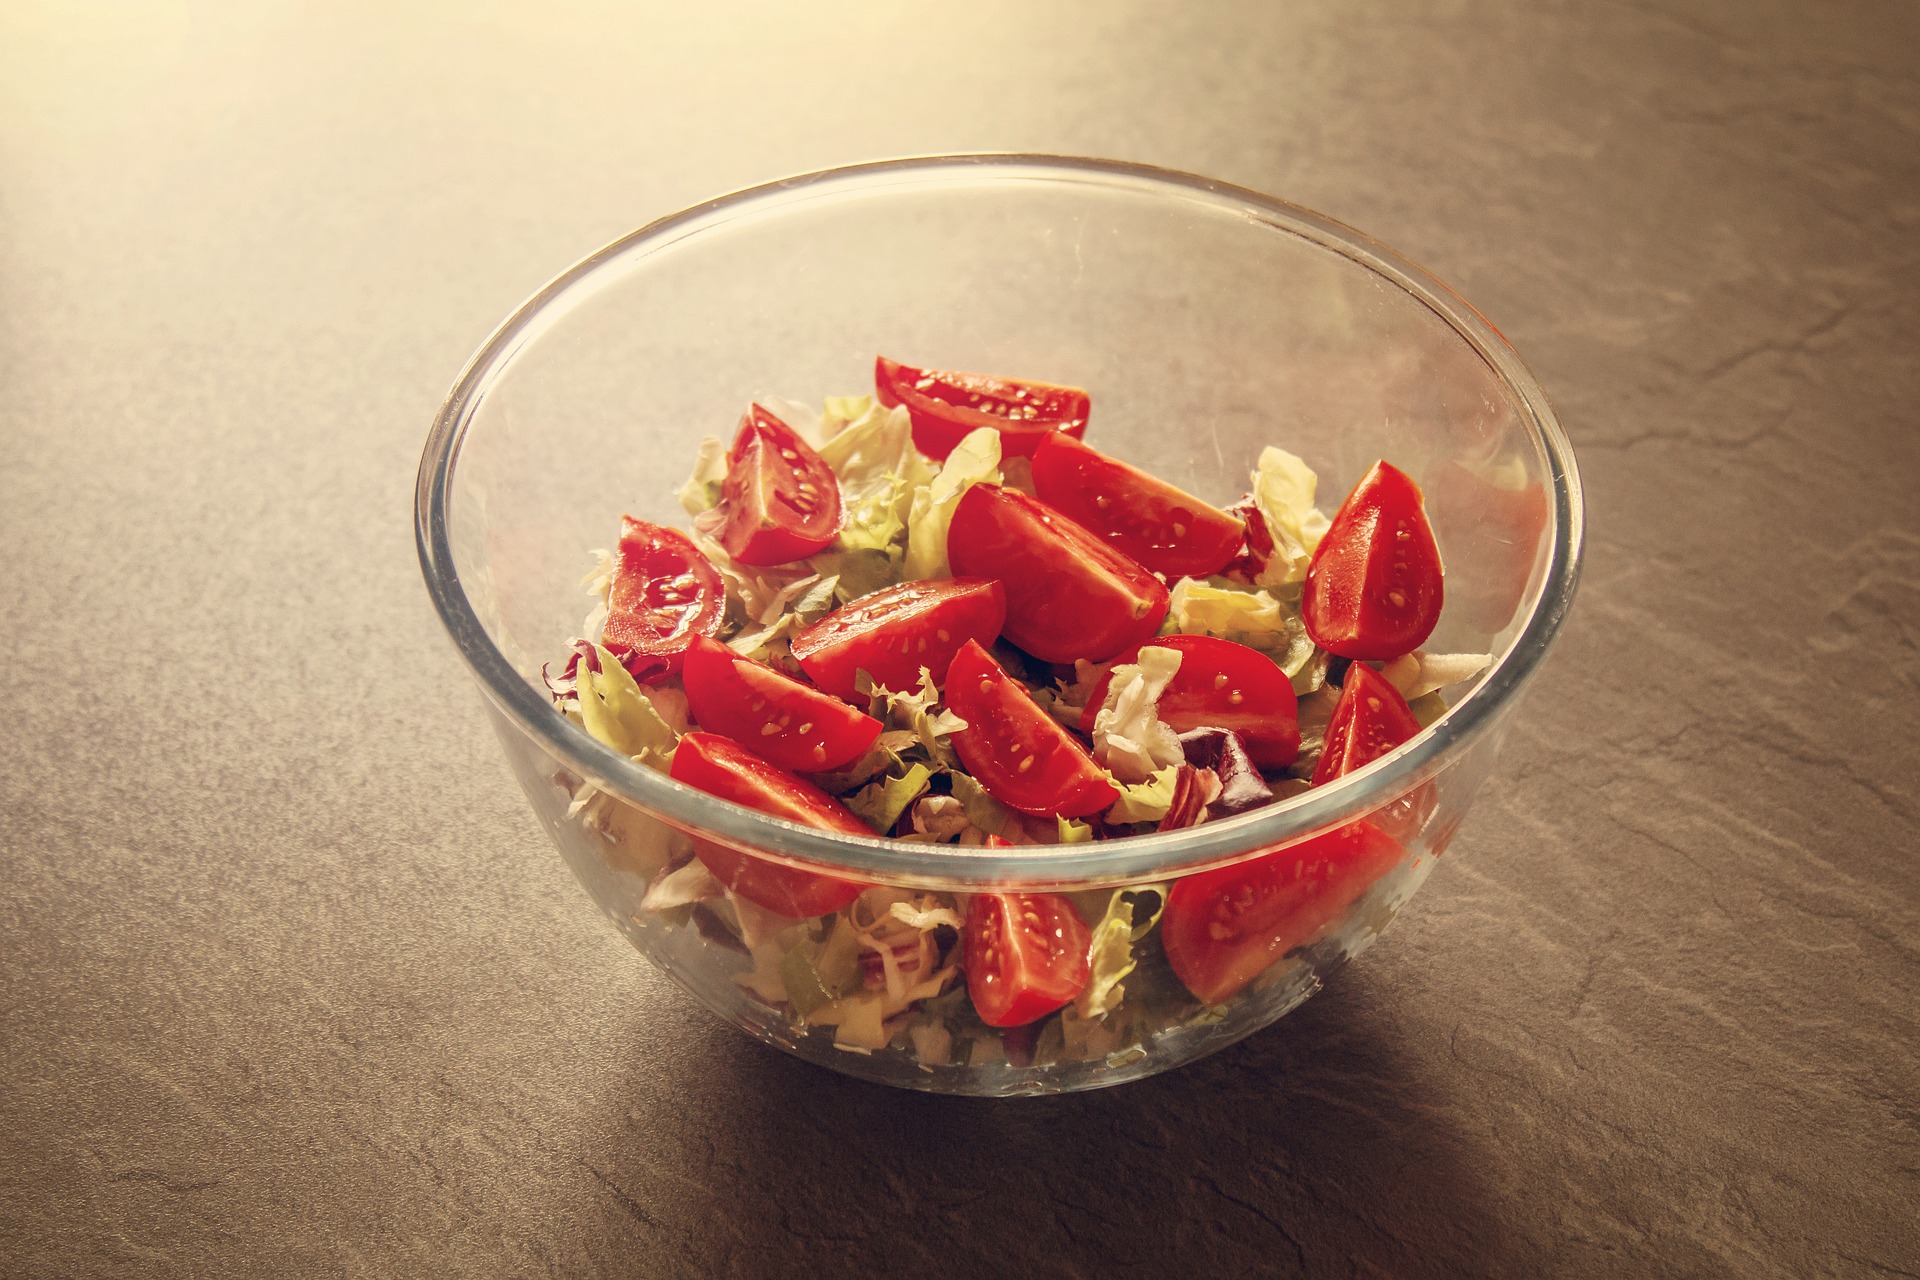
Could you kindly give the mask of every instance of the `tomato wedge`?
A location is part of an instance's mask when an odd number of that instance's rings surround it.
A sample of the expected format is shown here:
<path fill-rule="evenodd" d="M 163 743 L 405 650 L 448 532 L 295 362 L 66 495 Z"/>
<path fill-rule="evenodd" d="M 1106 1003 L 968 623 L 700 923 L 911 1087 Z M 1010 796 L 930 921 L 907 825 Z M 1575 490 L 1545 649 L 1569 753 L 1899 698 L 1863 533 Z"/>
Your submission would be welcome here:
<path fill-rule="evenodd" d="M 1301 608 L 1306 629 L 1316 643 L 1334 654 L 1356 660 L 1391 660 L 1412 651 L 1425 641 L 1439 619 L 1443 601 L 1443 569 L 1418 486 L 1404 472 L 1381 460 L 1367 473 L 1342 504 L 1313 555 L 1303 589 Z"/>
<path fill-rule="evenodd" d="M 1405 856 L 1401 844 L 1365 820 L 1234 865 L 1185 877 L 1171 886 L 1161 924 L 1163 946 L 1173 972 L 1194 995 L 1209 1005 L 1223 1003 L 1291 951 L 1320 939 L 1361 895 Z"/>
<path fill-rule="evenodd" d="M 834 472 L 806 441 L 762 406 L 754 404 L 744 416 L 730 450 L 718 515 L 721 521 L 717 539 L 736 561 L 755 567 L 786 564 L 824 550 L 837 537 L 842 515 L 840 492 Z"/>
<path fill-rule="evenodd" d="M 653 684 L 678 672 L 692 637 L 716 632 L 724 620 L 725 600 L 723 580 L 705 555 L 681 531 L 625 516 L 615 557 L 602 642 L 619 656 L 636 680 Z"/>
<path fill-rule="evenodd" d="M 799 824 L 852 835 L 872 836 L 869 826 L 817 788 L 763 760 L 730 739 L 709 733 L 696 732 L 683 735 L 674 755 L 670 774 L 675 780 L 718 797 Z M 835 912 L 849 904 L 868 886 L 829 875 L 801 870 L 695 837 L 695 853 L 719 881 L 735 893 L 776 914 L 792 918 L 808 918 Z"/>
<path fill-rule="evenodd" d="M 857 672 L 864 669 L 879 685 L 899 693 L 917 688 L 921 667 L 942 676 L 961 646 L 970 639 L 989 646 L 999 635 L 1006 615 L 1005 590 L 999 582 L 979 577 L 907 582 L 864 596 L 812 624 L 793 638 L 790 648 L 803 669 L 820 689 L 857 704 L 864 701 L 854 685 Z"/>
<path fill-rule="evenodd" d="M 979 643 L 970 640 L 963 646 L 946 673 L 944 688 L 946 706 L 969 726 L 950 735 L 952 744 L 969 773 L 998 801 L 1018 811 L 1034 815 L 1077 817 L 1105 810 L 1120 797 L 1108 776 L 1069 733 L 1035 703 L 1020 683 L 1007 675 Z"/>
<path fill-rule="evenodd" d="M 1318 787 L 1359 769 L 1410 740 L 1421 728 L 1404 699 L 1390 682 L 1366 665 L 1355 662 L 1348 668 L 1310 785 Z M 1434 783 L 1429 780 L 1371 813 L 1370 820 L 1397 839 L 1407 842 L 1422 828 L 1438 803 Z"/>
<path fill-rule="evenodd" d="M 1325 736 L 1325 745 L 1311 779 L 1311 786 L 1320 786 L 1359 769 L 1412 739 L 1421 728 L 1401 694 L 1388 680 L 1363 663 L 1349 665 L 1338 701 Z"/>
<path fill-rule="evenodd" d="M 1287 674 L 1265 654 L 1236 642 L 1202 635 L 1172 635 L 1157 638 L 1122 654 L 1117 663 L 1132 663 L 1142 647 L 1170 648 L 1182 653 L 1181 665 L 1159 700 L 1156 715 L 1178 734 L 1206 727 L 1235 731 L 1255 764 L 1267 769 L 1284 768 L 1296 759 L 1300 741 L 1297 698 Z M 1083 714 L 1079 728 L 1090 734 L 1111 682 L 1110 674 L 1099 683 Z"/>
<path fill-rule="evenodd" d="M 908 409 L 915 446 L 927 456 L 943 461 L 968 434 L 985 426 L 1000 433 L 1003 456 L 1030 456 L 1044 437 L 1060 432 L 1077 437 L 1086 430 L 1091 400 L 1083 389 L 1040 382 L 968 373 L 919 369 L 881 357 L 875 358 L 876 397 L 887 407 L 903 405 Z"/>
<path fill-rule="evenodd" d="M 985 1025 L 1001 1028 L 1023 1026 L 1060 1009 L 1078 996 L 1090 978 L 1090 932 L 1066 897 L 1049 893 L 979 893 L 970 898 L 966 918 L 963 965 L 971 1001 Z"/>
<path fill-rule="evenodd" d="M 740 655 L 712 637 L 700 636 L 692 641 L 683 664 L 683 681 L 690 709 L 701 728 L 736 740 L 772 764 L 791 770 L 822 772 L 843 768 L 864 755 L 882 731 L 881 723 L 827 694 Z"/>
<path fill-rule="evenodd" d="M 1102 454 L 1071 436 L 1056 433 L 1043 437 L 1033 452 L 1032 475 L 1039 498 L 1144 567 L 1171 576 L 1205 577 L 1220 571 L 1237 555 L 1247 534 L 1245 526 L 1231 515 L 1138 468 Z"/>
<path fill-rule="evenodd" d="M 1006 589 L 1005 638 L 1034 656 L 1048 662 L 1103 661 L 1155 634 L 1170 605 L 1168 589 L 1157 577 L 1058 512 L 1018 491 L 976 483 L 958 501 L 947 537 L 948 557 L 957 575 L 999 579 Z"/>

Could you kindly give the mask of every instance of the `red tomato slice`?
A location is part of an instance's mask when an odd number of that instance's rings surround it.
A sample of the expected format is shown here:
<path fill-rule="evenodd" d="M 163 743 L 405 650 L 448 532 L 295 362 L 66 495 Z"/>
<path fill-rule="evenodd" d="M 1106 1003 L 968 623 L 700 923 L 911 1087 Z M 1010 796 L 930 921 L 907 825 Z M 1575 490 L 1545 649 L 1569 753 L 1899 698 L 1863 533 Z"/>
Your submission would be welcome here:
<path fill-rule="evenodd" d="M 1000 432 L 1003 456 L 1030 456 L 1041 440 L 1058 431 L 1076 437 L 1085 432 L 1091 405 L 1085 390 L 1041 382 L 967 373 L 918 369 L 878 356 L 875 365 L 876 395 L 884 406 L 906 405 L 911 421 L 915 446 L 930 457 L 943 461 L 968 434 L 984 426 Z"/>
<path fill-rule="evenodd" d="M 989 645 L 1000 635 L 1006 612 L 1005 591 L 1000 582 L 973 578 L 907 582 L 867 595 L 820 619 L 794 637 L 790 648 L 803 669 L 819 688 L 856 704 L 864 702 L 854 685 L 856 673 L 864 669 L 881 686 L 900 693 L 917 688 L 922 666 L 940 677 L 966 640 Z"/>
<path fill-rule="evenodd" d="M 1310 782 L 1318 787 L 1359 769 L 1412 739 L 1421 728 L 1404 699 L 1388 680 L 1363 663 L 1349 665 L 1338 701 L 1325 736 L 1325 745 Z"/>
<path fill-rule="evenodd" d="M 1148 569 L 1171 576 L 1205 577 L 1223 569 L 1240 549 L 1247 532 L 1244 525 L 1232 516 L 1133 466 L 1104 455 L 1068 435 L 1056 433 L 1043 437 L 1032 455 L 1033 482 L 1039 498 Z"/>
<path fill-rule="evenodd" d="M 1205 727 L 1236 731 L 1254 763 L 1266 769 L 1284 768 L 1299 755 L 1298 700 L 1287 674 L 1266 655 L 1239 643 L 1209 636 L 1173 635 L 1156 638 L 1123 654 L 1116 663 L 1134 663 L 1140 649 L 1152 646 L 1173 649 L 1182 654 L 1181 665 L 1157 704 L 1157 716 L 1178 734 Z M 1111 682 L 1110 675 L 1100 681 L 1083 714 L 1079 728 L 1090 734 Z"/>
<path fill-rule="evenodd" d="M 718 540 L 734 559 L 750 566 L 772 566 L 804 558 L 827 548 L 838 534 L 842 513 L 837 477 L 819 454 L 788 426 L 757 403 L 744 416 L 729 453 L 728 472 L 722 486 Z"/>
<path fill-rule="evenodd" d="M 952 745 L 967 769 L 996 800 L 1025 814 L 1077 817 L 1107 809 L 1120 795 L 1106 774 L 1071 735 L 1035 703 L 1018 681 L 1009 676 L 977 642 L 967 641 L 949 667 L 943 688 L 947 707 L 967 722 L 967 728 L 951 734 Z"/>
<path fill-rule="evenodd" d="M 723 580 L 704 554 L 680 531 L 626 516 L 614 565 L 602 642 L 619 656 L 636 680 L 654 684 L 678 671 L 692 637 L 716 632 L 724 620 L 725 600 Z"/>
<path fill-rule="evenodd" d="M 1302 618 L 1315 643 L 1335 654 L 1355 660 L 1391 660 L 1414 650 L 1430 635 L 1440 615 L 1443 601 L 1443 569 L 1418 486 L 1400 470 L 1381 460 L 1366 474 L 1340 507 L 1311 560 L 1302 595 Z"/>
<path fill-rule="evenodd" d="M 1230 867 L 1184 877 L 1171 887 L 1161 925 L 1163 946 L 1173 971 L 1195 996 L 1209 1004 L 1221 1004 L 1290 952 L 1320 939 L 1362 894 L 1401 860 L 1404 851 L 1398 842 L 1364 820 Z"/>
<path fill-rule="evenodd" d="M 998 579 L 1005 585 L 1007 604 L 1003 636 L 1033 656 L 1049 662 L 1102 661 L 1154 635 L 1170 605 L 1168 589 L 1157 577 L 1058 512 L 1019 491 L 978 483 L 967 490 L 956 507 L 947 538 L 948 558 L 957 575 Z"/>
<path fill-rule="evenodd" d="M 1404 699 L 1388 680 L 1363 663 L 1349 665 L 1310 785 L 1318 787 L 1359 769 L 1410 740 L 1421 728 Z M 1438 801 L 1432 781 L 1423 783 L 1369 815 L 1370 821 L 1397 839 L 1409 842 L 1430 817 Z"/>
<path fill-rule="evenodd" d="M 1061 1008 L 1077 997 L 1090 978 L 1090 931 L 1066 898 L 1050 893 L 978 893 L 971 898 L 967 911 L 963 960 L 969 995 L 982 1021 L 992 1027 L 1022 1027 Z"/>
<path fill-rule="evenodd" d="M 698 731 L 681 737 L 669 774 L 676 780 L 709 794 L 792 822 L 828 831 L 863 836 L 874 834 L 865 823 L 819 789 L 761 759 L 728 738 Z M 807 918 L 836 912 L 850 903 L 868 886 L 829 875 L 801 870 L 695 837 L 695 853 L 724 886 L 765 909 L 789 918 Z"/>
<path fill-rule="evenodd" d="M 1504 487 L 1449 458 L 1430 466 L 1424 473 L 1434 521 L 1447 531 L 1450 557 L 1455 562 L 1457 594 L 1448 602 L 1469 625 L 1493 634 L 1509 624 L 1524 597 L 1539 545 L 1551 517 L 1546 488 L 1535 483 L 1519 488 Z"/>
<path fill-rule="evenodd" d="M 820 773 L 841 768 L 863 756 L 883 730 L 880 722 L 805 684 L 737 654 L 717 640 L 702 635 L 691 642 L 683 666 L 683 681 L 690 709 L 701 728 L 734 739 L 768 761 L 786 769 Z"/>

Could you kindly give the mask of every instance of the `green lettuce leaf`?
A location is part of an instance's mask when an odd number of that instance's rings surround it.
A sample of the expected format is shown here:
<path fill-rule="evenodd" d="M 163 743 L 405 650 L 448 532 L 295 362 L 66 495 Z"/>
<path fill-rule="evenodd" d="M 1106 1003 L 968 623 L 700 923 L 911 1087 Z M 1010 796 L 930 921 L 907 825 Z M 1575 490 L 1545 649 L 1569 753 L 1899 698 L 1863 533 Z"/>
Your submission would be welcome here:
<path fill-rule="evenodd" d="M 950 577 L 946 540 L 954 509 L 967 489 L 977 483 L 999 484 L 1001 451 L 999 434 L 991 428 L 981 428 L 967 435 L 951 453 L 931 481 L 914 489 L 908 519 L 908 541 L 903 571 L 908 581 Z"/>
<path fill-rule="evenodd" d="M 932 775 L 926 765 L 915 763 L 901 776 L 880 778 L 845 800 L 846 806 L 864 820 L 878 834 L 887 834 L 910 804 L 925 792 Z"/>
<path fill-rule="evenodd" d="M 1100 1018 L 1118 1008 L 1124 996 L 1123 981 L 1137 966 L 1132 947 L 1152 929 L 1164 907 L 1166 894 L 1155 885 L 1115 891 L 1102 918 L 1091 930 L 1090 955 L 1091 973 L 1088 983 L 1075 1002 L 1074 1008 L 1081 1018 Z"/>
<path fill-rule="evenodd" d="M 1285 586 L 1303 581 L 1314 550 L 1330 524 L 1315 505 L 1317 475 L 1299 457 L 1276 447 L 1264 448 L 1252 476 L 1254 501 L 1274 538 L 1274 553 L 1256 583 L 1263 587 Z"/>
<path fill-rule="evenodd" d="M 679 738 L 615 656 L 602 646 L 594 646 L 601 670 L 596 674 L 584 660 L 577 665 L 577 706 L 583 727 L 595 738 L 619 753 L 661 771 L 668 768 Z"/>
<path fill-rule="evenodd" d="M 969 822 L 980 830 L 991 835 L 1002 835 L 1018 826 L 1018 816 L 989 795 L 981 784 L 968 774 L 956 772 L 950 775 L 953 797 L 960 802 Z"/>
<path fill-rule="evenodd" d="M 1093 830 L 1090 824 L 1062 817 L 1057 817 L 1058 844 L 1074 844 L 1091 842 L 1093 838 Z"/>
<path fill-rule="evenodd" d="M 910 417 L 903 408 L 886 409 L 868 401 L 860 416 L 849 421 L 828 439 L 819 452 L 839 479 L 844 513 L 842 530 L 835 545 L 841 551 L 884 550 L 904 541 L 915 491 L 934 480 L 933 466 L 912 445 Z M 826 420 L 830 429 L 836 422 L 835 401 L 830 400 Z"/>
<path fill-rule="evenodd" d="M 951 767 L 959 765 L 947 736 L 966 727 L 966 721 L 946 709 L 935 710 L 941 696 L 928 669 L 922 666 L 918 691 L 907 693 L 896 692 L 877 685 L 865 671 L 856 673 L 855 686 L 857 691 L 868 698 L 868 714 L 898 729 L 910 731 L 932 761 Z"/>
<path fill-rule="evenodd" d="M 764 625 L 750 625 L 728 638 L 727 643 L 736 653 L 763 661 L 777 642 L 787 640 L 832 610 L 838 603 L 837 578 L 830 576 L 795 584 L 796 594 L 786 593 L 784 610 Z"/>
<path fill-rule="evenodd" d="M 1107 812 L 1106 821 L 1116 824 L 1158 821 L 1166 816 L 1174 797 L 1179 771 L 1177 764 L 1158 769 L 1147 781 L 1136 784 L 1120 784 L 1121 797 Z"/>
<path fill-rule="evenodd" d="M 692 474 L 678 492 L 680 502 L 690 516 L 698 516 L 716 507 L 720 501 L 722 484 L 727 474 L 727 445 L 717 437 L 707 436 L 702 439 Z"/>

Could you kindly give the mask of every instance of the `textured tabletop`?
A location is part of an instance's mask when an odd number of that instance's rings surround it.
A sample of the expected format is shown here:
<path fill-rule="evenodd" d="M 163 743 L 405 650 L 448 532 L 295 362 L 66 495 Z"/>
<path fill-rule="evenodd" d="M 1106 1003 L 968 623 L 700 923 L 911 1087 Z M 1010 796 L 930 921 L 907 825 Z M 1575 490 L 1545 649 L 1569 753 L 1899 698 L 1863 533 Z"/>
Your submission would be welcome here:
<path fill-rule="evenodd" d="M 1920 1274 L 1920 964 L 1920 346 L 1920 9 L 1892 0 L 1235 4 L 699 5 L 25 3 L 0 8 L 0 1273 L 12 1275 L 748 1275 L 1880 1276 Z M 1201 172 L 1287 197 L 1372 232 L 1458 286 L 1510 337 L 1553 397 L 1585 470 L 1592 534 L 1577 608 L 1454 849 L 1390 934 L 1294 1016 L 1195 1067 L 1105 1093 L 1045 1100 L 952 1101 L 868 1087 L 782 1057 L 707 1016 L 609 929 L 542 837 L 420 586 L 409 524 L 414 464 L 439 396 L 491 326 L 552 273 L 629 228 L 716 192 L 805 169 L 892 154 L 968 149 L 1094 153 Z"/>

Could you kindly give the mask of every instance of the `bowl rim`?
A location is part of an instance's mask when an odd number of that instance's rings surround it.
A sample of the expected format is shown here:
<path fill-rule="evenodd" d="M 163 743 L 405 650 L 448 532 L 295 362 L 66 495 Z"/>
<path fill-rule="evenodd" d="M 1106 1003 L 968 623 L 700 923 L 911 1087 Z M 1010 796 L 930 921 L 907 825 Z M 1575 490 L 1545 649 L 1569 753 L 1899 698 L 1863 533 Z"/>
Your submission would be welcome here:
<path fill-rule="evenodd" d="M 1276 197 L 1191 173 L 1133 162 L 1039 153 L 980 152 L 900 157 L 819 169 L 726 193 L 647 223 L 586 256 L 541 287 L 505 319 L 469 359 L 436 415 L 423 450 L 413 503 L 416 543 L 425 583 L 449 635 L 490 703 L 569 771 L 670 824 L 792 865 L 871 876 L 888 882 L 966 888 L 1000 883 L 1082 885 L 1152 882 L 1241 861 L 1343 825 L 1402 795 L 1473 746 L 1536 674 L 1572 603 L 1584 539 L 1584 501 L 1573 451 L 1542 389 L 1501 332 L 1450 286 L 1394 250 L 1343 223 Z M 458 579 L 447 524 L 447 500 L 469 424 L 488 390 L 526 346 L 602 285 L 623 262 L 741 218 L 759 218 L 820 197 L 865 188 L 982 185 L 1005 179 L 1088 184 L 1192 202 L 1249 217 L 1363 266 L 1423 304 L 1471 346 L 1502 383 L 1547 461 L 1553 541 L 1545 580 L 1525 622 L 1477 686 L 1414 739 L 1359 771 L 1271 807 L 1177 831 L 1081 844 L 987 849 L 839 835 L 801 826 L 699 792 L 621 756 L 569 721 L 496 647 Z"/>

